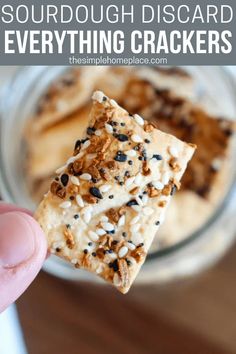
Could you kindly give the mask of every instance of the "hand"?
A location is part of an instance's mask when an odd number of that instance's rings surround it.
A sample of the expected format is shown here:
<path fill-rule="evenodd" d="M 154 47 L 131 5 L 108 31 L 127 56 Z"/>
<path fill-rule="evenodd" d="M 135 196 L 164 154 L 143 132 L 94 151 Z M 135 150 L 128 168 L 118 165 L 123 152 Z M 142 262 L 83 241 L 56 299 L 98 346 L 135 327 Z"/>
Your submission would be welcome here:
<path fill-rule="evenodd" d="M 16 300 L 25 290 L 37 275 L 46 257 L 47 248 L 46 241 L 44 234 L 37 222 L 33 219 L 29 211 L 12 205 L 0 202 L 0 313 L 10 304 Z"/>

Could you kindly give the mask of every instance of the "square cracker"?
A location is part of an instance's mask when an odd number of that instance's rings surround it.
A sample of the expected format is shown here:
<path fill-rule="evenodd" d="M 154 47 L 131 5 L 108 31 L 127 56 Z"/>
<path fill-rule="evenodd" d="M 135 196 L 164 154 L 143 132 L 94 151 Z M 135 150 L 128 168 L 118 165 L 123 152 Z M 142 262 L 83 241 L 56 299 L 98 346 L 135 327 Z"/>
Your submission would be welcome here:
<path fill-rule="evenodd" d="M 167 206 L 176 188 L 180 186 L 180 179 L 195 150 L 195 146 L 185 143 L 170 135 L 163 133 L 137 115 L 132 116 L 114 101 L 105 96 L 100 90 L 93 94 L 93 104 L 90 116 L 90 122 L 84 139 L 76 142 L 74 154 L 63 167 L 57 170 L 57 175 L 51 184 L 50 190 L 45 196 L 37 210 L 35 216 L 47 236 L 50 250 L 79 268 L 83 268 L 95 273 L 118 288 L 122 293 L 126 293 L 129 289 L 140 269 L 159 226 L 163 221 Z"/>

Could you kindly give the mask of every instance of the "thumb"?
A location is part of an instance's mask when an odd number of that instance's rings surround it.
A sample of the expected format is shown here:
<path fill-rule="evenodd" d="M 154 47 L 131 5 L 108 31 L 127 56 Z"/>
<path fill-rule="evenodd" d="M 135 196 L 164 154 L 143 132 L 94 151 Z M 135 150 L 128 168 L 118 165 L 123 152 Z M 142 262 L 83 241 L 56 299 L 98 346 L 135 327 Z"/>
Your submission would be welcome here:
<path fill-rule="evenodd" d="M 40 227 L 34 219 L 26 213 L 19 211 L 11 211 L 6 213 L 0 214 L 0 312 L 4 310 L 8 305 L 16 300 L 20 296 L 33 280 L 39 271 L 46 257 L 46 239 Z"/>

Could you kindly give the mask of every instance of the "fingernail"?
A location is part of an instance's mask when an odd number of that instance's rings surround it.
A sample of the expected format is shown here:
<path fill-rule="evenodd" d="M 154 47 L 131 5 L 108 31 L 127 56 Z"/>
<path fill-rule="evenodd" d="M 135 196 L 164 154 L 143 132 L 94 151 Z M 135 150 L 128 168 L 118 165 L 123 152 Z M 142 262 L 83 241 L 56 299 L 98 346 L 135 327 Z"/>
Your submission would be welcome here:
<path fill-rule="evenodd" d="M 28 220 L 28 216 L 21 212 L 8 212 L 10 213 L 1 214 L 0 217 L 0 265 L 4 267 L 14 267 L 22 263 L 27 261 L 34 254 L 35 246 L 35 240 L 33 231 L 30 224 Z"/>

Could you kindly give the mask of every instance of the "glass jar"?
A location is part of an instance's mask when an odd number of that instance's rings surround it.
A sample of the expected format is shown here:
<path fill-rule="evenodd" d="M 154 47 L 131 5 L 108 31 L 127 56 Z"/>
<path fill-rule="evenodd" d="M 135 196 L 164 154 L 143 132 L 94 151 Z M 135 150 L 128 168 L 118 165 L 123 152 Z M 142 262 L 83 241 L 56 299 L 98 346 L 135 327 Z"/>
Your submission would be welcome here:
<path fill-rule="evenodd" d="M 0 192 L 4 200 L 34 210 L 35 205 L 28 192 L 23 163 L 25 156 L 25 149 L 23 135 L 26 120 L 30 118 L 40 97 L 48 86 L 52 82 L 68 68 L 64 67 L 47 67 L 25 67 L 20 69 L 5 87 L 1 95 L 0 164 Z M 183 240 L 169 247 L 154 252 L 149 255 L 137 279 L 137 283 L 154 282 L 163 282 L 193 274 L 216 262 L 232 244 L 236 236 L 236 197 L 235 166 L 232 162 L 228 192 L 215 212 L 201 228 Z M 185 69 L 190 71 L 196 82 L 197 95 L 203 105 L 213 108 L 214 113 L 234 119 L 236 115 L 236 87 L 232 78 L 223 67 L 189 67 Z M 67 263 L 55 256 L 51 256 L 45 263 L 44 270 L 59 277 L 80 281 L 96 281 L 98 278 L 87 272 L 75 269 Z M 235 148 L 233 160 L 235 161 Z"/>

